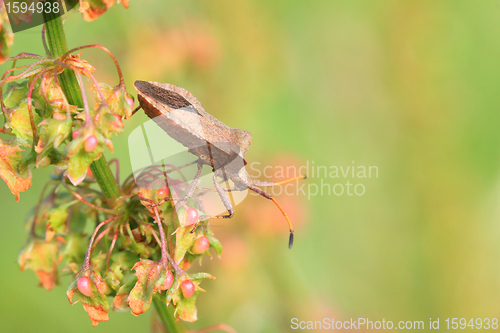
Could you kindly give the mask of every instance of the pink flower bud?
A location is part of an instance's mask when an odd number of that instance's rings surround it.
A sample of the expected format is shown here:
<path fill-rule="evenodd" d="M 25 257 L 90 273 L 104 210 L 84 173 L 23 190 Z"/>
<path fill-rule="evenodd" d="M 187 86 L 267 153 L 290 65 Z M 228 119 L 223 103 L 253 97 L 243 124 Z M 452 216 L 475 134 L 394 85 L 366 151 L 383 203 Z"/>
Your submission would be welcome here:
<path fill-rule="evenodd" d="M 207 251 L 210 245 L 208 238 L 204 236 L 197 238 L 192 248 L 192 252 L 195 254 L 201 254 Z"/>
<path fill-rule="evenodd" d="M 89 277 L 85 276 L 83 276 L 79 278 L 77 282 L 77 287 L 80 292 L 84 295 L 90 297 L 92 294 L 92 283 Z"/>
<path fill-rule="evenodd" d="M 186 210 L 186 222 L 185 224 L 186 226 L 194 224 L 198 222 L 198 213 L 196 209 L 189 207 Z"/>
<path fill-rule="evenodd" d="M 84 144 L 84 148 L 86 152 L 91 152 L 97 147 L 98 143 L 97 139 L 93 134 L 86 139 Z"/>
<path fill-rule="evenodd" d="M 161 287 L 161 290 L 164 291 L 169 289 L 172 285 L 174 281 L 174 277 L 171 271 L 167 271 L 167 273 L 166 278 Z"/>
<path fill-rule="evenodd" d="M 190 280 L 186 280 L 181 283 L 181 287 L 182 293 L 185 298 L 189 298 L 193 296 L 195 292 L 195 287 L 194 283 Z"/>
<path fill-rule="evenodd" d="M 132 98 L 128 96 L 126 96 L 125 99 L 128 104 L 132 110 L 134 107 L 134 102 L 133 98 Z"/>

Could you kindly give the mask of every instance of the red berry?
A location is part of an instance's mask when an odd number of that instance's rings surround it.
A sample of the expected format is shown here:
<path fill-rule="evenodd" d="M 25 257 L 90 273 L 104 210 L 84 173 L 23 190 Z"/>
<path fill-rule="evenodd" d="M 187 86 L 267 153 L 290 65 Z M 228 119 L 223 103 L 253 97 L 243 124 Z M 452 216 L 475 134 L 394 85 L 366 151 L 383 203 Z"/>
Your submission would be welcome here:
<path fill-rule="evenodd" d="M 195 291 L 195 287 L 194 283 L 190 280 L 186 280 L 181 283 L 181 287 L 182 293 L 185 298 L 189 298 L 193 296 Z"/>
<path fill-rule="evenodd" d="M 77 138 L 76 137 L 79 135 L 79 131 L 77 130 L 76 130 L 74 132 L 73 130 L 72 136 L 73 140 Z"/>
<path fill-rule="evenodd" d="M 79 278 L 77 282 L 77 287 L 80 292 L 86 296 L 89 296 L 89 298 L 92 294 L 92 283 L 89 277 L 85 276 L 83 276 Z"/>
<path fill-rule="evenodd" d="M 197 238 L 192 248 L 192 252 L 195 254 L 201 254 L 207 251 L 210 245 L 208 238 L 204 236 Z"/>
<path fill-rule="evenodd" d="M 166 279 L 162 285 L 161 290 L 164 291 L 170 288 L 172 285 L 174 281 L 174 277 L 171 271 L 167 271 Z"/>
<path fill-rule="evenodd" d="M 167 197 L 169 194 L 170 193 L 169 190 L 168 186 L 165 186 L 163 187 L 159 189 L 158 189 L 157 193 L 158 197 L 163 198 Z"/>
<path fill-rule="evenodd" d="M 97 139 L 93 134 L 86 139 L 84 144 L 84 148 L 86 152 L 91 152 L 97 147 L 98 143 Z"/>
<path fill-rule="evenodd" d="M 132 98 L 128 96 L 126 96 L 125 99 L 126 101 L 129 105 L 132 110 L 134 107 L 134 102 L 133 98 Z"/>
<path fill-rule="evenodd" d="M 198 213 L 196 209 L 189 207 L 186 210 L 186 222 L 185 224 L 186 226 L 194 224 L 198 222 Z"/>

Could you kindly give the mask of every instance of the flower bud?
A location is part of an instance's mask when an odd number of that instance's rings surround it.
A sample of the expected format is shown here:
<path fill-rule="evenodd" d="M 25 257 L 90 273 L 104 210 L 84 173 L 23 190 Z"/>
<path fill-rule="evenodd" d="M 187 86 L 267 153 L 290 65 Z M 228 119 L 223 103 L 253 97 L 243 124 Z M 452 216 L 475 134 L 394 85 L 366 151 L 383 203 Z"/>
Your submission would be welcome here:
<path fill-rule="evenodd" d="M 192 248 L 192 252 L 195 254 L 201 254 L 205 252 L 209 249 L 210 244 L 208 238 L 204 236 L 197 238 Z"/>
<path fill-rule="evenodd" d="M 97 139 L 93 134 L 86 139 L 84 144 L 84 148 L 86 152 L 91 152 L 97 147 L 98 143 Z"/>
<path fill-rule="evenodd" d="M 166 277 L 164 282 L 163 283 L 160 289 L 162 291 L 168 290 L 172 285 L 174 281 L 174 277 L 171 271 L 167 271 Z"/>
<path fill-rule="evenodd" d="M 86 296 L 90 297 L 92 294 L 92 283 L 89 277 L 85 276 L 83 276 L 79 278 L 77 282 L 77 287 L 80 292 Z"/>
<path fill-rule="evenodd" d="M 190 280 L 186 280 L 181 283 L 181 287 L 182 293 L 185 298 L 189 298 L 193 296 L 195 292 L 195 287 L 194 283 Z"/>

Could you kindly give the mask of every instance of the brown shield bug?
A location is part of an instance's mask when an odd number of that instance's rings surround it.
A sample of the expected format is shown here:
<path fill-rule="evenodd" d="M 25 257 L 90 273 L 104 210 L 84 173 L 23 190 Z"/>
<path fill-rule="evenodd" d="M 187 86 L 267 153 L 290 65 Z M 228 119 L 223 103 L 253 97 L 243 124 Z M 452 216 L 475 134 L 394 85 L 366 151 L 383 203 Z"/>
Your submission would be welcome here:
<path fill-rule="evenodd" d="M 187 148 L 189 152 L 197 157 L 197 164 L 198 170 L 189 187 L 185 199 L 194 194 L 203 165 L 207 165 L 213 169 L 213 184 L 228 214 L 213 216 L 217 218 L 231 218 L 234 213 L 232 203 L 225 192 L 250 190 L 274 202 L 286 219 L 290 229 L 289 248 L 293 245 L 293 227 L 287 214 L 271 195 L 255 186 L 269 187 L 300 179 L 307 178 L 303 175 L 278 183 L 253 181 L 245 168 L 246 163 L 244 156 L 248 150 L 253 139 L 249 132 L 239 129 L 229 127 L 206 112 L 200 103 L 189 91 L 173 85 L 148 81 L 137 81 L 133 84 L 138 92 L 138 99 L 140 106 L 149 118 L 153 119 L 167 134 Z M 229 180 L 235 185 L 231 188 L 222 188 L 216 179 Z"/>

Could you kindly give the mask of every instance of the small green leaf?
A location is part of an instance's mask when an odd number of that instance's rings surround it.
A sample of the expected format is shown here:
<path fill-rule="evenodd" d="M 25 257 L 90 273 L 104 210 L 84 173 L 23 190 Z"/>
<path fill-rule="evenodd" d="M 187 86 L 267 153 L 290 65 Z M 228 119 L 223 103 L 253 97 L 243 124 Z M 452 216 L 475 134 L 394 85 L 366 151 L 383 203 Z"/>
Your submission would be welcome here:
<path fill-rule="evenodd" d="M 112 87 L 105 83 L 99 83 L 98 86 L 103 95 L 104 98 L 109 107 L 112 114 L 117 115 L 125 119 L 129 119 L 132 113 L 132 107 L 129 102 L 133 102 L 131 95 L 126 92 L 124 88 L 120 86 Z M 99 94 L 97 89 L 94 85 L 92 88 L 96 94 L 96 101 L 99 105 L 102 102 Z"/>
<path fill-rule="evenodd" d="M 28 81 L 18 82 L 12 82 L 8 84 L 7 91 L 4 98 L 4 104 L 6 108 L 11 109 L 17 106 L 21 101 L 27 97 L 28 90 Z"/>
<path fill-rule="evenodd" d="M 194 241 L 196 237 L 196 233 L 191 233 L 192 227 L 194 226 L 190 225 L 185 227 L 180 227 L 175 231 L 176 237 L 176 244 L 174 260 L 178 265 L 184 257 L 188 249 L 192 246 Z"/>
<path fill-rule="evenodd" d="M 52 289 L 59 281 L 59 276 L 57 268 L 58 262 L 58 254 L 59 246 L 56 241 L 46 242 L 40 239 L 34 239 L 22 250 L 19 256 L 18 262 L 22 271 L 27 268 L 34 271 L 38 277 L 42 286 L 48 290 Z"/>
<path fill-rule="evenodd" d="M 110 108 L 106 106 L 100 106 L 97 110 L 92 112 L 95 127 L 105 138 L 110 139 L 112 133 L 117 134 L 123 132 L 124 125 L 119 116 L 115 115 L 111 112 Z"/>
<path fill-rule="evenodd" d="M 222 253 L 222 246 L 218 239 L 214 237 L 211 231 L 209 231 L 205 236 L 208 238 L 210 245 L 211 248 L 215 248 L 214 249 L 219 257 L 219 259 Z"/>
<path fill-rule="evenodd" d="M 14 38 L 14 34 L 12 31 L 7 14 L 6 10 L 1 10 L 0 13 L 0 63 L 4 62 L 6 57 L 9 55 L 10 49 L 13 43 Z"/>
<path fill-rule="evenodd" d="M 73 232 L 66 239 L 66 245 L 61 253 L 61 254 L 67 263 L 74 263 L 79 266 L 83 263 L 84 257 L 85 252 L 88 245 L 89 237 L 81 234 L 77 234 Z"/>
<path fill-rule="evenodd" d="M 28 107 L 27 101 L 28 100 L 24 99 L 15 107 L 5 112 L 6 121 L 5 123 L 5 127 L 11 130 L 14 135 L 25 144 L 30 145 L 32 144 L 33 136 L 33 129 L 31 123 L 30 115 Z M 41 119 L 33 106 L 31 109 L 34 121 L 35 127 L 40 123 Z"/>
<path fill-rule="evenodd" d="M 123 280 L 124 276 L 124 274 L 121 265 L 114 261 L 106 271 L 103 278 L 106 283 L 115 291 L 119 289 L 121 285 L 121 281 Z"/>
<path fill-rule="evenodd" d="M 84 139 L 89 136 L 86 136 L 82 132 L 82 135 L 79 135 L 76 139 L 72 141 L 70 145 L 68 154 L 69 158 L 67 174 L 72 184 L 75 186 L 79 185 L 85 178 L 87 173 L 88 168 L 93 161 L 98 159 L 102 156 L 103 149 L 101 145 L 99 145 L 91 152 L 86 152 L 84 145 Z"/>
<path fill-rule="evenodd" d="M 22 161 L 21 152 L 23 151 L 15 140 L 5 141 L 0 138 L 0 177 L 4 180 L 11 191 L 16 197 L 16 201 L 19 201 L 20 197 L 20 192 L 26 191 L 31 185 L 31 171 L 28 167 L 21 171 L 19 169 L 20 164 Z"/>
<path fill-rule="evenodd" d="M 159 290 L 166 277 L 166 271 L 162 265 L 162 264 L 156 261 L 148 260 L 142 260 L 135 264 L 133 268 L 136 272 L 135 275 L 137 276 L 138 280 L 129 295 L 127 302 L 131 309 L 132 314 L 137 315 L 144 313 L 151 305 L 153 295 Z"/>
<path fill-rule="evenodd" d="M 177 279 L 169 290 L 167 294 L 167 305 L 171 301 L 175 304 L 176 310 L 174 314 L 182 319 L 182 320 L 190 322 L 197 320 L 197 312 L 195 304 L 196 298 L 199 293 L 204 291 L 199 285 L 203 279 L 214 279 L 216 278 L 207 273 L 196 273 Z M 181 283 L 187 279 L 191 280 L 194 284 L 196 289 L 194 295 L 189 298 L 185 298 L 182 294 L 180 287 Z"/>
<path fill-rule="evenodd" d="M 188 299 L 184 298 L 177 304 L 176 309 L 174 314 L 179 317 L 183 320 L 189 322 L 193 322 L 197 320 L 196 298 L 200 291 L 196 291 L 194 295 L 189 298 Z"/>
<path fill-rule="evenodd" d="M 68 216 L 68 209 L 74 204 L 78 202 L 78 199 L 73 201 L 69 202 L 52 209 L 47 213 L 49 216 L 47 227 L 51 229 L 55 232 L 64 235 L 66 234 L 66 223 Z"/>
<path fill-rule="evenodd" d="M 40 131 L 39 140 L 35 149 L 38 154 L 36 161 L 36 166 L 38 167 L 41 160 L 45 157 L 49 155 L 53 149 L 59 147 L 59 145 L 69 138 L 71 133 L 72 122 L 71 117 L 67 117 L 64 114 L 58 117 L 62 119 L 56 119 L 52 118 L 46 119 L 40 123 Z"/>
<path fill-rule="evenodd" d="M 129 310 L 130 309 L 126 301 L 128 296 L 130 292 L 134 287 L 137 281 L 137 277 L 133 275 L 133 279 L 132 279 L 128 282 L 127 282 L 119 288 L 113 300 L 112 306 L 112 310 L 116 312 L 125 312 Z"/>
<path fill-rule="evenodd" d="M 112 262 L 116 262 L 125 270 L 126 270 L 130 271 L 137 261 L 137 256 L 130 251 L 122 251 L 115 253 L 111 256 L 111 260 Z"/>

